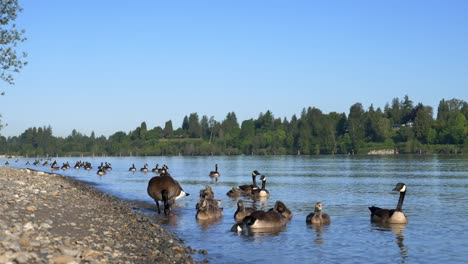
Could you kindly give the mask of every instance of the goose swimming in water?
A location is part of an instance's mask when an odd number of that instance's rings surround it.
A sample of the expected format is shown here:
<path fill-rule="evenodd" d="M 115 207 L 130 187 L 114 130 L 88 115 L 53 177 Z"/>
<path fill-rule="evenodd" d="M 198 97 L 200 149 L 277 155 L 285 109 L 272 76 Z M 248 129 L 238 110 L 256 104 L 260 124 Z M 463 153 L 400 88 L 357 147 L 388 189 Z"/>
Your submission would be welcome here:
<path fill-rule="evenodd" d="M 273 209 L 272 207 L 270 210 L 271 212 L 272 210 L 276 211 L 289 220 L 291 220 L 293 216 L 293 214 L 292 213 L 282 201 L 276 201 L 276 202 Z"/>
<path fill-rule="evenodd" d="M 325 225 L 329 225 L 331 222 L 330 216 L 327 214 L 322 212 L 322 204 L 321 202 L 317 202 L 315 205 L 315 207 L 314 212 L 309 214 L 306 218 L 306 223 L 308 224 Z"/>
<path fill-rule="evenodd" d="M 211 171 L 209 175 L 210 177 L 215 179 L 215 182 L 217 182 L 219 177 L 221 176 L 219 172 L 218 171 L 218 164 L 215 164 L 215 171 Z"/>
<path fill-rule="evenodd" d="M 255 188 L 257 189 L 252 189 L 251 195 L 255 198 L 269 198 L 270 194 L 268 190 L 266 188 L 266 176 L 262 175 L 261 177 L 262 185 L 261 189 Z"/>
<path fill-rule="evenodd" d="M 216 203 L 209 202 L 209 201 L 210 200 L 207 199 L 200 201 L 200 203 L 197 207 L 196 219 L 201 220 L 215 219 L 223 216 L 223 208 L 221 207 Z"/>
<path fill-rule="evenodd" d="M 244 194 L 241 190 L 236 187 L 233 186 L 232 189 L 227 192 L 226 195 L 233 198 L 239 197 L 239 196 Z"/>
<path fill-rule="evenodd" d="M 406 224 L 408 221 L 405 215 L 402 210 L 403 203 L 407 188 L 405 184 L 400 182 L 395 187 L 392 191 L 399 191 L 400 195 L 396 209 L 386 209 L 373 206 L 368 208 L 371 212 L 371 222 L 383 224 Z"/>
<path fill-rule="evenodd" d="M 145 173 L 148 172 L 148 167 L 147 169 L 148 165 L 148 164 L 145 163 L 143 167 L 143 168 L 140 169 L 140 171 Z"/>
<path fill-rule="evenodd" d="M 236 221 L 237 222 L 242 222 L 243 219 L 250 214 L 255 211 L 255 209 L 250 207 L 245 207 L 244 202 L 244 201 L 240 199 L 237 203 L 237 209 L 234 214 L 234 218 Z"/>
<path fill-rule="evenodd" d="M 250 229 L 275 228 L 277 228 L 285 226 L 289 220 L 275 210 L 269 211 L 264 211 L 258 210 L 253 212 L 248 216 L 245 217 L 242 222 L 243 225 Z"/>
<path fill-rule="evenodd" d="M 103 166 L 99 166 L 97 173 L 97 175 L 101 175 L 101 176 L 106 174 L 106 171 Z"/>
<path fill-rule="evenodd" d="M 249 185 L 251 184 L 242 185 L 238 186 L 239 190 L 241 191 L 245 194 L 251 194 L 253 189 L 258 189 L 258 187 L 256 183 L 256 176 L 261 175 L 259 174 L 261 173 L 256 170 L 255 169 L 252 173 L 252 180 L 253 184 Z"/>

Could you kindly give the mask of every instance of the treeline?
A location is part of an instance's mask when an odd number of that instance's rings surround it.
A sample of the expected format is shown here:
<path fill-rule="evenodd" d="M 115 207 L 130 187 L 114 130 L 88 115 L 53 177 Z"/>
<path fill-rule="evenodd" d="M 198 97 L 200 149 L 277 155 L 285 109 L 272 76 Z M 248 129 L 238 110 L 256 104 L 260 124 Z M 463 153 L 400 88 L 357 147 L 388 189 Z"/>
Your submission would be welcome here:
<path fill-rule="evenodd" d="M 468 153 L 468 104 L 463 99 L 440 100 L 435 119 L 432 107 L 419 103 L 415 105 L 406 95 L 402 100 L 395 98 L 382 109 L 371 106 L 366 110 L 361 103 L 355 103 L 350 107 L 349 114 L 332 112 L 327 114 L 314 107 L 304 108 L 300 116 L 293 115 L 290 119 L 275 118 L 272 112 L 260 113 L 257 119 L 244 120 L 240 124 L 234 112 L 228 113 L 225 119 L 220 122 L 206 116 L 199 117 L 198 113 L 193 113 L 183 118 L 182 127 L 174 129 L 171 121 L 167 121 L 163 127 L 148 128 L 145 122 L 128 133 L 120 131 L 108 137 L 102 136 L 96 137 L 93 131 L 89 137 L 75 130 L 66 138 L 53 136 L 52 127 L 29 128 L 20 135 L 6 138 L 0 136 L 0 151 L 7 155 L 19 155 L 32 157 L 55 156 L 86 156 L 181 155 L 292 155 L 343 154 L 365 154 L 372 150 L 393 150 L 399 153 Z"/>

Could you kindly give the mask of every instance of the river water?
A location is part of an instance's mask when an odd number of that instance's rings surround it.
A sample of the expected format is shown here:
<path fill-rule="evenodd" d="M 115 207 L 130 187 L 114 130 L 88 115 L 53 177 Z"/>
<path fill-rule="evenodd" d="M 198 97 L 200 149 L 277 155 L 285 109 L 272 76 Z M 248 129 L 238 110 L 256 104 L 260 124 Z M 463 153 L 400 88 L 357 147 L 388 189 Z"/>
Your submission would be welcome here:
<path fill-rule="evenodd" d="M 468 261 L 468 156 L 442 156 L 438 155 L 418 156 L 399 155 L 395 156 L 222 156 L 196 157 L 105 157 L 83 158 L 74 157 L 52 158 L 61 164 L 67 161 L 72 165 L 79 160 L 92 162 L 94 169 L 90 171 L 70 169 L 59 173 L 96 185 L 98 189 L 123 199 L 136 201 L 138 205 L 134 210 L 140 210 L 183 239 L 188 246 L 197 249 L 206 249 L 209 255 L 195 254 L 195 259 L 202 260 L 206 258 L 212 263 L 242 263 L 260 261 L 271 263 L 432 263 L 459 263 Z M 271 197 L 265 201 L 253 201 L 249 198 L 243 198 L 247 205 L 263 209 L 270 209 L 278 199 L 283 201 L 293 213 L 293 218 L 284 229 L 274 233 L 261 233 L 239 234 L 229 231 L 235 222 L 233 218 L 237 200 L 225 195 L 234 186 L 251 183 L 251 174 L 254 169 L 267 176 L 267 187 Z M 150 170 L 157 164 L 166 164 L 172 176 L 180 182 L 185 191 L 192 194 L 177 201 L 172 216 L 158 215 L 153 201 L 146 193 L 147 183 L 154 173 L 129 172 L 128 168 L 133 164 L 139 169 L 146 163 Z M 391 191 L 399 181 L 407 184 L 407 191 L 403 209 L 410 223 L 403 226 L 380 227 L 370 223 L 368 206 L 374 205 L 387 208 L 395 208 L 399 193 Z M 224 211 L 223 218 L 212 223 L 199 223 L 195 217 L 199 191 L 209 184 L 215 192 L 215 198 L 221 200 Z M 331 225 L 317 228 L 306 225 L 305 220 L 317 201 L 322 201 L 323 211 L 331 216 Z M 10 167 L 28 167 L 48 171 L 49 167 L 25 165 L 28 159 L 32 164 L 34 159 L 21 158 L 17 161 L 9 159 Z M 113 169 L 103 176 L 96 175 L 97 167 L 101 162 L 111 162 Z M 214 167 L 217 163 L 221 176 L 218 183 L 213 182 L 208 175 Z"/>

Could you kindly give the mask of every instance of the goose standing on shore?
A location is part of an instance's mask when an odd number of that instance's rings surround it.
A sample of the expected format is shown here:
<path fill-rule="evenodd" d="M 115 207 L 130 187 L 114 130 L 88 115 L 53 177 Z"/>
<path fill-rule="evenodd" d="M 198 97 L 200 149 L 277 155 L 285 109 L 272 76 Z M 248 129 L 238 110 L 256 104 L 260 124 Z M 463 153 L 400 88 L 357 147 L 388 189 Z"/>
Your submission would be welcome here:
<path fill-rule="evenodd" d="M 209 175 L 210 177 L 215 179 L 215 182 L 217 182 L 219 177 L 221 176 L 219 172 L 218 171 L 218 164 L 215 164 L 215 171 L 211 171 Z"/>
<path fill-rule="evenodd" d="M 160 214 L 159 201 L 162 201 L 164 205 L 164 212 L 167 216 L 171 212 L 174 201 L 181 198 L 190 195 L 184 191 L 179 182 L 174 179 L 168 175 L 159 175 L 151 178 L 148 184 L 147 191 L 148 195 L 156 202 L 158 212 Z"/>
<path fill-rule="evenodd" d="M 392 191 L 399 191 L 400 195 L 396 209 L 386 209 L 373 206 L 368 208 L 371 212 L 371 222 L 382 224 L 406 224 L 408 221 L 405 215 L 402 210 L 403 203 L 407 188 L 405 184 L 400 182 L 395 187 Z"/>
<path fill-rule="evenodd" d="M 321 202 L 317 202 L 315 205 L 315 209 L 314 212 L 309 214 L 306 218 L 306 222 L 307 224 L 324 225 L 329 225 L 331 222 L 330 216 L 327 214 L 322 212 L 322 204 Z"/>

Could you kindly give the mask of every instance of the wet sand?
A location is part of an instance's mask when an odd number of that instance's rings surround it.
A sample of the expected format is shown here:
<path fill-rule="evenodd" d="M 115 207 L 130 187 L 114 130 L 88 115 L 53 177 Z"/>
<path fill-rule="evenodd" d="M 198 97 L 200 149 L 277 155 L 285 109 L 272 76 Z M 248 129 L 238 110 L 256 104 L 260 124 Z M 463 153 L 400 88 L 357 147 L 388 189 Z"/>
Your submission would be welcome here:
<path fill-rule="evenodd" d="M 103 193 L 84 183 L 60 175 L 24 169 L 19 169 L 1 166 L 0 174 L 0 263 L 196 263 L 192 256 L 197 251 L 184 245 L 182 240 L 153 222 L 150 218 L 132 209 L 132 204 Z"/>

